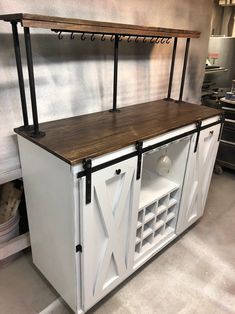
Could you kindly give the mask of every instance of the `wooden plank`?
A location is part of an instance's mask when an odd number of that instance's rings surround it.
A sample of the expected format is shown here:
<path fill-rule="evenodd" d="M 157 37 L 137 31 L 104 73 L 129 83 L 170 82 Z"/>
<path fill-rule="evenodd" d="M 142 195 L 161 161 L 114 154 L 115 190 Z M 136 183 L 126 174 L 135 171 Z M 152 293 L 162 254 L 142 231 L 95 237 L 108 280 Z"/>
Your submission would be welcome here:
<path fill-rule="evenodd" d="M 8 241 L 4 243 L 0 244 L 0 261 L 16 253 L 17 253 L 30 246 L 30 240 L 29 233 L 25 233 Z"/>
<path fill-rule="evenodd" d="M 41 138 L 32 138 L 25 132 L 15 128 L 15 132 L 45 149 L 70 164 L 74 165 L 86 158 L 92 158 L 114 151 L 132 144 L 139 140 L 145 140 L 196 122 L 196 121 L 206 119 L 218 115 L 221 111 L 207 107 L 182 102 L 182 103 L 169 102 L 162 100 L 155 101 L 121 108 L 121 112 L 113 112 L 105 111 L 59 120 L 44 123 L 40 124 L 40 129 L 46 133 L 46 136 Z"/>
<path fill-rule="evenodd" d="M 11 170 L 1 173 L 0 174 L 0 185 L 4 184 L 5 183 L 18 179 L 22 177 L 21 169 L 19 168 L 17 169 Z"/>
<path fill-rule="evenodd" d="M 187 30 L 166 28 L 136 25 L 116 23 L 95 21 L 78 19 L 49 16 L 38 15 L 23 13 L 17 13 L 19 14 L 0 15 L 0 20 L 9 21 L 16 21 L 21 22 L 22 26 L 27 27 L 41 28 L 50 29 L 62 29 L 71 31 L 86 32 L 95 33 L 118 34 L 123 35 L 144 36 L 155 37 L 159 36 L 172 37 L 181 37 L 196 38 L 200 37 L 200 32 L 197 31 Z"/>

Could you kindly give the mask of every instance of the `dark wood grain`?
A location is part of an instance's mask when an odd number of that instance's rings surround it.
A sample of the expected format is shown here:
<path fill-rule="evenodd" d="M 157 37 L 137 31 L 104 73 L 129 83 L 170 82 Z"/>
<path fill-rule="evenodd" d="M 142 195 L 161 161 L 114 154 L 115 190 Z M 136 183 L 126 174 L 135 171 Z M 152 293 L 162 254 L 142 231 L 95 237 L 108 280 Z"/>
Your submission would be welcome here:
<path fill-rule="evenodd" d="M 21 22 L 22 26 L 27 27 L 41 28 L 50 29 L 62 29 L 72 31 L 87 32 L 128 35 L 145 36 L 158 37 L 156 36 L 175 37 L 179 37 L 196 38 L 200 37 L 200 32 L 196 31 L 189 30 L 175 29 L 156 27 L 135 25 L 127 24 L 104 22 L 60 17 L 38 15 L 32 14 L 22 13 L 18 13 L 19 14 L 0 15 L 0 20 L 9 21 L 16 21 Z"/>
<path fill-rule="evenodd" d="M 68 163 L 75 165 L 85 158 L 93 158 L 119 149 L 135 143 L 138 140 L 145 140 L 167 132 L 216 115 L 220 114 L 221 111 L 202 106 L 186 103 L 167 102 L 163 100 L 150 102 L 122 108 L 120 112 L 111 113 L 107 111 L 69 118 L 40 124 L 40 129 L 46 133 L 45 137 L 36 139 L 28 136 L 28 134 L 17 129 L 15 131 L 19 134 L 57 156 Z"/>

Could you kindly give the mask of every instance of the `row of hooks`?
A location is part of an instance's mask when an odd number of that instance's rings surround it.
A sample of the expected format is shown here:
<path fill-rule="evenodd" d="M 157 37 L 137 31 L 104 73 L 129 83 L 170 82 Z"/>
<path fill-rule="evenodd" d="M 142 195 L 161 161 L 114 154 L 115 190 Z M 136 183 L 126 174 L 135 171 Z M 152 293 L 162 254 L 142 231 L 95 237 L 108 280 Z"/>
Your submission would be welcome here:
<path fill-rule="evenodd" d="M 171 39 L 172 38 L 166 37 L 167 38 L 161 37 L 153 37 L 149 38 L 141 36 L 133 36 L 119 35 L 118 37 L 119 41 L 122 41 L 123 39 L 127 39 L 127 42 L 141 42 L 146 43 L 148 42 L 154 44 L 169 44 Z M 104 35 L 99 36 L 101 41 L 105 41 L 107 39 L 105 38 L 109 39 L 111 42 L 115 40 L 115 35 L 107 35 L 103 34 Z M 89 37 L 84 33 L 83 32 L 80 38 L 82 39 L 80 40 L 85 40 L 90 37 L 90 40 L 93 41 L 96 39 L 95 34 L 91 34 Z M 58 39 L 63 39 L 62 31 L 61 30 L 58 34 Z M 71 32 L 71 33 L 70 37 L 72 41 L 75 37 L 74 32 Z M 109 36 L 109 38 L 107 38 L 107 36 Z M 144 37 L 143 38 L 143 39 L 140 38 Z"/>

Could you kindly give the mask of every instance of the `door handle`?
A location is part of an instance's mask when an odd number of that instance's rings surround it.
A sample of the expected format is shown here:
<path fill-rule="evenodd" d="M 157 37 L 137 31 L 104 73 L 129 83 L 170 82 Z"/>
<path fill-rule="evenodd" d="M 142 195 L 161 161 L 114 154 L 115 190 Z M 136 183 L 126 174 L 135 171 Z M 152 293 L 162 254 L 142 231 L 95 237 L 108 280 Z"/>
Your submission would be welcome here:
<path fill-rule="evenodd" d="M 121 172 L 121 169 L 116 169 L 116 171 L 115 171 L 118 176 Z"/>

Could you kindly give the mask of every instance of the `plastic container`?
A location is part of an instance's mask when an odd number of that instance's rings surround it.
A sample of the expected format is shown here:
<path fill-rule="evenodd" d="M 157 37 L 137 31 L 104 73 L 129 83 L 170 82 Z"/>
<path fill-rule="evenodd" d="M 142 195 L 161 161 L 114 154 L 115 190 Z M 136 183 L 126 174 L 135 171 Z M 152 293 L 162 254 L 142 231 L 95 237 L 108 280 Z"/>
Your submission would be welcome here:
<path fill-rule="evenodd" d="M 232 80 L 232 82 L 231 93 L 235 94 L 235 80 Z"/>
<path fill-rule="evenodd" d="M 230 92 L 226 92 L 225 97 L 227 100 L 235 101 L 235 93 Z"/>
<path fill-rule="evenodd" d="M 19 216 L 17 211 L 17 214 L 4 223 L 0 224 L 0 245 L 10 240 L 19 235 Z M 17 254 L 14 255 L 9 257 L 3 260 L 0 260 L 0 266 L 7 263 L 11 261 L 17 257 Z"/>

